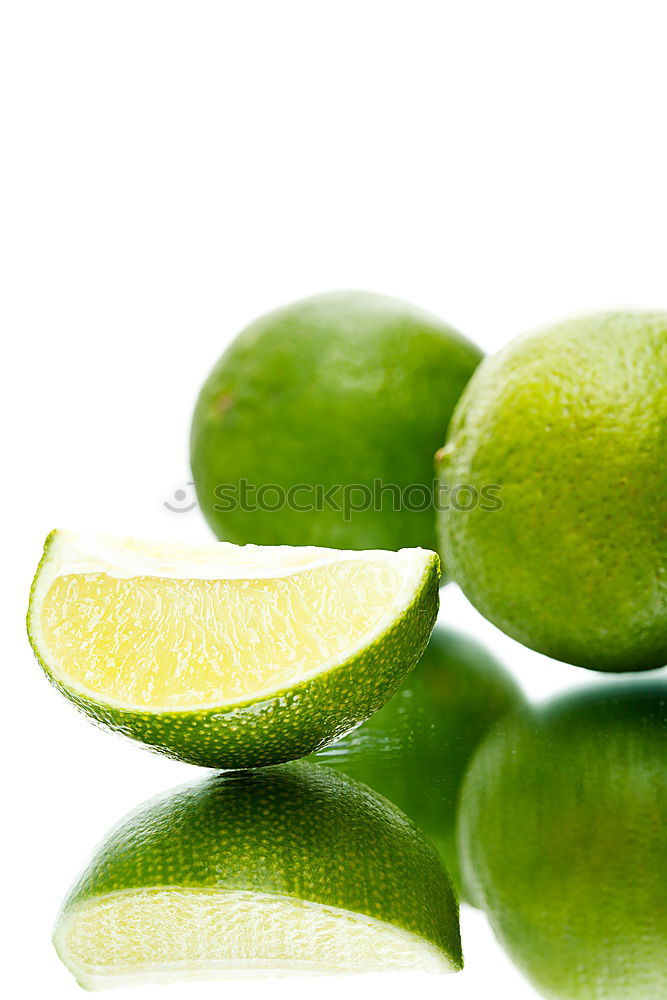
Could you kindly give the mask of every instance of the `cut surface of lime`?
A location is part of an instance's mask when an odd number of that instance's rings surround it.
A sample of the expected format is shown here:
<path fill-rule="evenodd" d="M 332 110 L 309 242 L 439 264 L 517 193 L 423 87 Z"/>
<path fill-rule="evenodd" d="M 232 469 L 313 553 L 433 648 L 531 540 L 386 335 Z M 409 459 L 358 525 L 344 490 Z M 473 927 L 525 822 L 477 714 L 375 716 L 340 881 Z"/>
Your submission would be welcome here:
<path fill-rule="evenodd" d="M 246 761 L 234 733 L 246 708 L 252 707 L 256 726 L 267 735 L 271 702 L 290 701 L 291 709 L 304 707 L 305 688 L 334 687 L 320 707 L 321 731 L 317 743 L 327 742 L 360 722 L 382 705 L 414 664 L 427 640 L 437 609 L 437 556 L 422 549 L 355 552 L 310 548 L 239 546 L 221 542 L 198 547 L 74 535 L 66 531 L 50 535 L 32 590 L 28 624 L 31 642 L 45 670 L 60 690 L 100 721 L 184 759 L 190 759 L 181 739 L 193 735 L 191 722 L 200 719 L 200 739 L 192 739 L 193 762 L 231 767 L 278 762 L 310 751 L 272 751 L 272 760 L 257 759 L 251 747 Z M 318 713 L 314 704 L 309 725 L 300 728 L 307 744 Z M 348 673 L 355 674 L 358 702 L 355 708 Z M 300 731 L 286 721 L 292 744 Z M 179 747 L 170 746 L 167 729 L 174 731 Z M 333 723 L 339 686 L 340 719 Z M 173 716 L 181 725 L 160 727 L 159 720 L 169 723 Z"/>

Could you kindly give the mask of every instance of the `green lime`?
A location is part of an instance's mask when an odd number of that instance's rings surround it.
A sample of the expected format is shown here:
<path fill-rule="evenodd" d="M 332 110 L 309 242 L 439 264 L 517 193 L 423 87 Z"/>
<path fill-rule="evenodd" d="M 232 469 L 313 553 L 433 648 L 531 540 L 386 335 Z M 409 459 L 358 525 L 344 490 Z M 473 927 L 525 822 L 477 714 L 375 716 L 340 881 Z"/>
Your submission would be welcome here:
<path fill-rule="evenodd" d="M 403 814 L 383 798 L 348 778 L 321 767 L 301 763 L 262 770 L 219 774 L 179 789 L 141 806 L 107 836 L 67 897 L 55 929 L 54 942 L 61 959 L 84 987 L 292 972 L 363 972 L 415 968 L 433 972 L 452 972 L 462 967 L 456 899 L 436 852 Z"/>
<path fill-rule="evenodd" d="M 219 360 L 203 386 L 194 413 L 191 437 L 192 468 L 201 509 L 217 536 L 238 543 L 320 545 L 354 549 L 417 546 L 435 548 L 433 517 L 433 454 L 441 442 L 455 403 L 482 355 L 475 347 L 441 320 L 398 300 L 360 292 L 340 292 L 309 298 L 266 315 L 243 330 Z"/>
<path fill-rule="evenodd" d="M 461 896 L 460 874 L 455 841 L 455 821 L 459 790 L 469 761 L 476 746 L 494 722 L 507 711 L 522 701 L 522 696 L 511 678 L 494 658 L 476 641 L 452 630 L 436 627 L 425 653 L 400 690 L 388 703 L 359 728 L 310 759 L 340 770 L 369 785 L 401 808 L 429 838 L 438 849 L 457 890 Z"/>
<path fill-rule="evenodd" d="M 93 720 L 175 758 L 203 766 L 232 768 L 274 764 L 307 755 L 349 731 L 383 705 L 401 684 L 426 647 L 438 610 L 438 557 L 423 550 L 347 552 L 329 549 L 244 546 L 222 543 L 195 546 L 155 543 L 55 532 L 48 538 L 32 589 L 28 619 L 29 638 L 45 672 L 60 691 Z"/>
<path fill-rule="evenodd" d="M 459 816 L 459 848 L 465 883 L 487 914 L 496 934 L 514 961 L 546 996 L 576 1000 L 640 1000 L 667 996 L 667 904 L 667 769 L 664 762 L 667 736 L 667 681 L 620 685 L 571 694 L 537 710 L 513 713 L 501 720 L 475 756 L 463 786 Z"/>
<path fill-rule="evenodd" d="M 667 313 L 627 312 L 598 314 L 571 320 L 519 339 L 480 366 L 458 405 L 445 447 L 438 455 L 438 476 L 448 492 L 441 496 L 440 535 L 445 573 L 456 580 L 477 609 L 516 640 L 557 659 L 596 670 L 629 671 L 659 667 L 667 663 Z M 497 485 L 501 505 L 482 501 L 482 490 Z"/>

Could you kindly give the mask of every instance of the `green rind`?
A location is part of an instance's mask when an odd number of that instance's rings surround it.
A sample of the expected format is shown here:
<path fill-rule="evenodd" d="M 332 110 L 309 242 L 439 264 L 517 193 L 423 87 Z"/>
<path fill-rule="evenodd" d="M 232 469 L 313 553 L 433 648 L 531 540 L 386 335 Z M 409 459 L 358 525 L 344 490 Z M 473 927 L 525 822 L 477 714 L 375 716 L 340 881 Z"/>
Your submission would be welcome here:
<path fill-rule="evenodd" d="M 455 404 L 482 356 L 478 348 L 446 323 L 416 307 L 386 296 L 350 291 L 314 296 L 262 316 L 242 331 L 219 359 L 202 387 L 194 411 L 191 434 L 191 464 L 201 509 L 217 537 L 238 543 L 313 545 L 353 549 L 420 547 L 434 549 L 436 544 L 432 504 L 421 509 L 418 497 L 432 494 L 434 453 L 442 443 Z M 287 492 L 301 483 L 310 488 L 276 510 L 249 509 L 252 502 L 222 511 L 217 488 L 230 485 L 238 494 L 243 480 L 257 488 L 272 484 Z M 352 502 L 359 504 L 362 490 L 373 491 L 376 480 L 390 489 L 376 501 L 348 514 L 332 508 L 343 501 L 341 487 L 356 487 Z M 411 494 L 413 509 L 395 503 L 391 487 L 405 491 L 414 486 L 422 492 Z M 334 492 L 331 503 L 313 502 L 315 487 Z M 297 509 L 313 503 L 313 510 Z"/>
<path fill-rule="evenodd" d="M 477 745 L 494 723 L 505 713 L 523 703 L 523 696 L 511 677 L 498 662 L 476 641 L 455 631 L 436 626 L 426 651 L 399 691 L 358 729 L 309 759 L 343 772 L 373 788 L 403 810 L 427 836 L 438 850 L 460 897 L 469 901 L 462 886 L 455 840 L 455 826 L 459 792 L 469 762 Z"/>
<path fill-rule="evenodd" d="M 546 996 L 576 1000 L 637 1000 L 667 996 L 667 903 L 667 770 L 664 763 L 667 734 L 667 681 L 619 684 L 572 693 L 535 710 L 512 713 L 500 722 L 476 754 L 462 789 L 458 835 L 463 872 L 477 903 L 486 910 L 493 929 L 510 956 Z"/>
<path fill-rule="evenodd" d="M 70 688 L 50 672 L 39 652 L 32 630 L 30 608 L 28 614 L 28 635 L 39 663 L 53 685 L 82 712 L 99 724 L 170 757 L 204 767 L 233 769 L 277 764 L 303 757 L 334 741 L 361 723 L 386 703 L 418 661 L 427 644 L 438 613 L 439 561 L 433 553 L 415 597 L 400 617 L 378 638 L 350 660 L 289 689 L 228 707 L 223 705 L 198 711 L 144 712 L 121 708 L 93 700 Z M 54 532 L 47 539 L 31 592 L 31 604 L 36 581 L 45 562 Z"/>
<path fill-rule="evenodd" d="M 596 314 L 562 322 L 513 341 L 499 353 L 484 359 L 463 393 L 450 424 L 446 447 L 438 453 L 438 476 L 443 485 L 469 484 L 481 492 L 488 483 L 501 486 L 502 509 L 442 510 L 439 515 L 440 550 L 445 570 L 482 614 L 514 639 L 553 658 L 591 669 L 618 672 L 657 668 L 667 664 L 667 313 L 637 312 Z"/>
<path fill-rule="evenodd" d="M 152 888 L 251 890 L 344 909 L 400 927 L 435 946 L 455 969 L 462 967 L 457 901 L 437 854 L 411 822 L 387 800 L 342 774 L 301 762 L 271 769 L 217 775 L 173 791 L 139 807 L 108 834 L 64 902 L 53 939 L 58 942 L 60 927 L 78 905 L 119 891 Z"/>

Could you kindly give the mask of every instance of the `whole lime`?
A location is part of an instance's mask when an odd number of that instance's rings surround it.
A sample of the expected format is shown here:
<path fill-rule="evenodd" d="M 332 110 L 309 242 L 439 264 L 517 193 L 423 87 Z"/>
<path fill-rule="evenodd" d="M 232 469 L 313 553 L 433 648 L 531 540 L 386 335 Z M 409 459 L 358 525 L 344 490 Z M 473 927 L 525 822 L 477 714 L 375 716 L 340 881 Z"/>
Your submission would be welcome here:
<path fill-rule="evenodd" d="M 425 653 L 400 690 L 389 702 L 356 730 L 309 759 L 342 771 L 380 792 L 406 813 L 438 849 L 459 895 L 463 896 L 455 840 L 455 824 L 460 786 L 475 748 L 497 720 L 511 709 L 524 702 L 522 695 L 512 678 L 492 655 L 474 639 L 450 629 L 436 626 Z"/>
<path fill-rule="evenodd" d="M 486 911 L 494 931 L 512 958 L 546 996 L 585 1000 L 636 1000 L 667 996 L 665 945 L 667 938 L 667 770 L 664 763 L 667 732 L 667 683 L 621 684 L 570 694 L 532 711 L 527 709 L 505 716 L 480 747 L 464 780 L 459 811 L 458 840 L 465 885 Z"/>
<path fill-rule="evenodd" d="M 515 639 L 556 659 L 597 670 L 628 671 L 659 667 L 667 663 L 667 313 L 635 312 L 597 314 L 571 320 L 519 339 L 480 366 L 457 406 L 445 447 L 438 453 L 440 542 L 445 571 L 456 580 L 479 611 Z M 495 486 L 494 500 L 483 499 L 490 486 Z"/>
<path fill-rule="evenodd" d="M 243 330 L 219 360 L 203 386 L 194 413 L 191 437 L 192 468 L 201 509 L 217 536 L 229 541 L 356 548 L 435 547 L 433 504 L 433 454 L 440 444 L 456 402 L 482 354 L 456 331 L 433 316 L 396 300 L 362 292 L 340 292 L 309 298 L 262 317 Z"/>

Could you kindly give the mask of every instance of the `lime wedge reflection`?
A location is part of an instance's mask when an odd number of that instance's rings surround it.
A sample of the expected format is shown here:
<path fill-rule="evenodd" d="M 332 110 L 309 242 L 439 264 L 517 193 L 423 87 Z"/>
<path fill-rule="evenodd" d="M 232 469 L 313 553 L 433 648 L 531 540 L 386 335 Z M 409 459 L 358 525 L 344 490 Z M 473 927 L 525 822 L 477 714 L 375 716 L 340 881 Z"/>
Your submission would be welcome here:
<path fill-rule="evenodd" d="M 459 828 L 460 855 L 465 878 L 509 955 L 546 995 L 574 1000 L 653 1000 L 667 994 L 667 680 L 646 684 L 616 685 L 568 695 L 535 710 L 516 713 L 499 723 L 475 756 L 462 791 Z"/>
<path fill-rule="evenodd" d="M 456 898 L 436 852 L 407 818 L 383 798 L 349 778 L 320 767 L 299 763 L 254 771 L 219 774 L 177 789 L 140 807 L 109 833 L 65 901 L 53 938 L 61 958 L 84 987 L 290 972 L 345 972 L 410 969 L 444 973 L 462 967 Z"/>
<path fill-rule="evenodd" d="M 505 669 L 476 641 L 453 630 L 437 627 L 433 633 L 426 651 L 400 691 L 380 710 L 359 728 L 331 746 L 309 758 L 344 772 L 374 788 L 406 812 L 439 850 L 456 888 L 462 896 L 455 840 L 455 819 L 459 789 L 472 754 L 481 739 L 502 714 L 524 702 L 519 690 Z"/>

